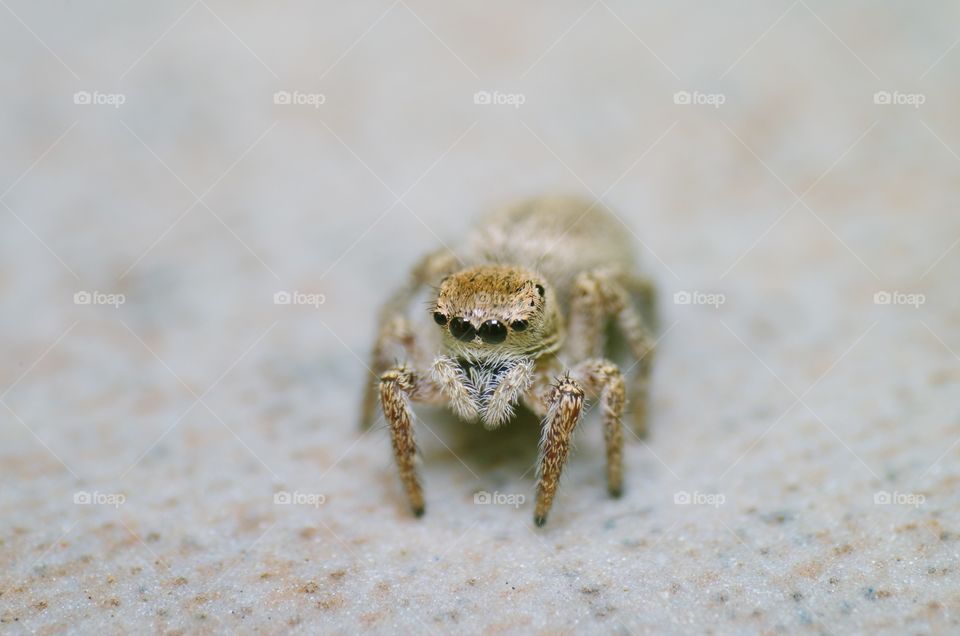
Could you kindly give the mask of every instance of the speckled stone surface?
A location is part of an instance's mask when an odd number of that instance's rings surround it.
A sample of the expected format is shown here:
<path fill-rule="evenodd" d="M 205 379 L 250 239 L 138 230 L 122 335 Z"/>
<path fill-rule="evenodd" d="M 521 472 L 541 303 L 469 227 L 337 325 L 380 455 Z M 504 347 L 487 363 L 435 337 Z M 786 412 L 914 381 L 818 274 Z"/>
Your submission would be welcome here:
<path fill-rule="evenodd" d="M 7 0 L 0 7 L 0 353 L 0 633 L 100 633 L 705 633 L 944 634 L 960 632 L 960 418 L 960 298 L 958 6 L 945 2 L 800 2 L 556 3 L 295 2 L 47 3 Z M 427 409 L 419 430 L 428 513 L 415 521 L 404 506 L 384 427 L 359 435 L 357 409 L 377 306 L 424 251 L 459 239 L 480 212 L 521 196 L 557 191 L 599 195 L 621 218 L 661 290 L 662 330 L 653 391 L 650 439 L 628 444 L 626 494 L 618 501 L 604 495 L 602 435 L 593 412 L 584 422 L 549 525 L 537 531 L 530 517 L 538 428 L 528 420 L 491 434 Z M 476 505 L 481 490 L 516 504 Z M 280 291 L 299 292 L 290 304 L 273 303 Z"/>

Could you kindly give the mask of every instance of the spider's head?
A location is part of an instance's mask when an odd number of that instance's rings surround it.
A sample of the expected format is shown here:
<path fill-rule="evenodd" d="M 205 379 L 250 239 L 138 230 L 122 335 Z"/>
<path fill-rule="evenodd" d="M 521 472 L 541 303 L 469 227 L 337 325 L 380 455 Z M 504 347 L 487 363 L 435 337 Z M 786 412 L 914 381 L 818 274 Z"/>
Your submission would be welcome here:
<path fill-rule="evenodd" d="M 548 283 L 535 273 L 518 267 L 498 265 L 486 265 L 464 269 L 447 277 L 441 282 L 436 301 L 431 308 L 433 319 L 442 330 L 444 345 L 449 352 L 459 357 L 474 359 L 504 359 L 514 357 L 535 357 L 556 349 L 560 345 L 561 331 L 555 295 Z"/>

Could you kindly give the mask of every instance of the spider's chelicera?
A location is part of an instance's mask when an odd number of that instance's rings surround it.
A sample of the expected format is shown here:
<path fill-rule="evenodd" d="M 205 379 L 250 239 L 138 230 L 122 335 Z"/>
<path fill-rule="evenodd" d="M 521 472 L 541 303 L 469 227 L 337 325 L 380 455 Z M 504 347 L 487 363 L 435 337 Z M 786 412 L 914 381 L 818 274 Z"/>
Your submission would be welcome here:
<path fill-rule="evenodd" d="M 544 418 L 534 518 L 538 526 L 545 523 L 586 397 L 599 398 L 605 430 L 608 491 L 615 496 L 622 492 L 622 418 L 626 396 L 625 379 L 611 357 L 607 331 L 612 323 L 621 333 L 632 374 L 631 400 L 634 429 L 641 435 L 645 432 L 647 392 L 653 354 L 652 323 L 655 290 L 647 280 L 635 274 L 632 248 L 618 221 L 598 204 L 572 197 L 549 197 L 527 201 L 489 216 L 455 255 L 446 249 L 430 254 L 415 268 L 409 284 L 390 299 L 384 309 L 371 364 L 380 381 L 366 392 L 363 415 L 364 425 L 371 425 L 379 401 L 389 427 L 402 483 L 413 512 L 419 516 L 424 510 L 423 492 L 415 466 L 414 418 L 411 402 L 446 403 L 461 419 L 495 429 L 511 419 L 519 402 Z M 429 310 L 435 325 L 425 332 L 408 310 L 413 299 L 434 284 Z"/>

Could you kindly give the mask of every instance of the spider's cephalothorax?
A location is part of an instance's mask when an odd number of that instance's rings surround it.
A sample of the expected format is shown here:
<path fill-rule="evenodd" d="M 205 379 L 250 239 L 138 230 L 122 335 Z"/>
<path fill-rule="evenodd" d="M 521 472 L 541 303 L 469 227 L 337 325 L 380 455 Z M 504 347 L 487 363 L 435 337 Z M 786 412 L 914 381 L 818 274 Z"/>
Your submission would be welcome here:
<path fill-rule="evenodd" d="M 626 393 L 620 369 L 608 359 L 607 332 L 611 322 L 620 330 L 634 369 L 632 402 L 635 428 L 639 435 L 645 432 L 647 389 L 654 345 L 646 318 L 653 315 L 653 285 L 634 274 L 632 251 L 616 218 L 597 204 L 574 197 L 548 197 L 528 201 L 489 216 L 456 255 L 445 249 L 426 257 L 414 271 L 410 284 L 393 296 L 382 311 L 380 333 L 373 352 L 373 367 L 380 380 L 365 396 L 363 420 L 368 426 L 374 417 L 378 394 L 390 431 L 403 485 L 413 510 L 418 515 L 424 511 L 423 494 L 414 464 L 415 452 L 411 401 L 447 404 L 460 418 L 494 428 L 510 420 L 519 401 L 544 418 L 534 521 L 541 526 L 546 520 L 569 449 L 570 439 L 588 395 L 600 399 L 607 447 L 607 477 L 610 494 L 619 495 L 622 481 L 622 414 Z M 428 300 L 430 320 L 410 320 L 410 302 L 429 285 L 436 286 Z"/>
<path fill-rule="evenodd" d="M 488 428 L 498 427 L 512 417 L 514 399 L 504 401 L 510 378 L 528 387 L 535 360 L 546 354 L 556 352 L 561 343 L 562 330 L 555 296 L 543 278 L 524 268 L 496 265 L 482 265 L 466 268 L 444 278 L 441 282 L 433 312 L 434 322 L 441 327 L 442 348 L 446 352 L 433 363 L 433 379 L 441 386 L 453 387 L 459 380 L 466 392 L 458 396 L 452 407 L 464 420 L 481 418 Z M 502 385 L 505 390 L 496 391 Z"/>
<path fill-rule="evenodd" d="M 442 279 L 433 315 L 435 322 L 443 327 L 443 344 L 447 352 L 454 356 L 486 362 L 520 357 L 535 358 L 557 350 L 561 339 L 560 322 L 554 293 L 547 294 L 548 283 L 539 276 L 522 268 L 499 265 L 473 266 Z"/>

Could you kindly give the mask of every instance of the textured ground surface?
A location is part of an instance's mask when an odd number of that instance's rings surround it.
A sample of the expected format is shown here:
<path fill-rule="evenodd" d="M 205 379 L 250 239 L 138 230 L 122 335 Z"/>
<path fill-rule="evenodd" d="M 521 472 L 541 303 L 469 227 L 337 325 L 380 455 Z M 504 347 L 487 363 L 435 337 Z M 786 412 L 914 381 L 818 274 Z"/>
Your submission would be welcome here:
<path fill-rule="evenodd" d="M 958 7 L 944 2 L 746 2 L 721 10 L 715 2 L 632 3 L 607 0 L 531 8 L 513 3 L 260 3 L 211 0 L 142 4 L 4 1 L 0 7 L 0 355 L 0 632 L 196 633 L 379 632 L 854 633 L 957 633 L 960 628 L 959 362 L 960 162 Z M 601 433 L 594 418 L 585 423 L 548 528 L 534 530 L 530 505 L 475 505 L 476 491 L 531 496 L 537 431 L 530 423 L 490 434 L 426 412 L 421 430 L 429 514 L 414 521 L 404 507 L 383 428 L 358 436 L 356 410 L 376 307 L 422 252 L 459 239 L 479 212 L 519 196 L 559 191 L 595 194 L 618 212 L 663 293 L 663 328 L 648 441 L 629 444 L 627 494 L 616 502 L 604 494 Z M 273 304 L 279 290 L 325 295 L 322 306 Z M 672 303 L 676 292 L 723 294 L 723 306 Z M 122 295 L 122 306 L 74 303 L 83 291 Z M 274 504 L 279 492 L 296 493 L 296 504 Z M 896 104 L 874 103 L 876 91 L 889 91 Z M 289 91 L 293 104 L 273 103 L 276 91 Z M 676 91 L 689 91 L 692 104 L 674 103 Z"/>

